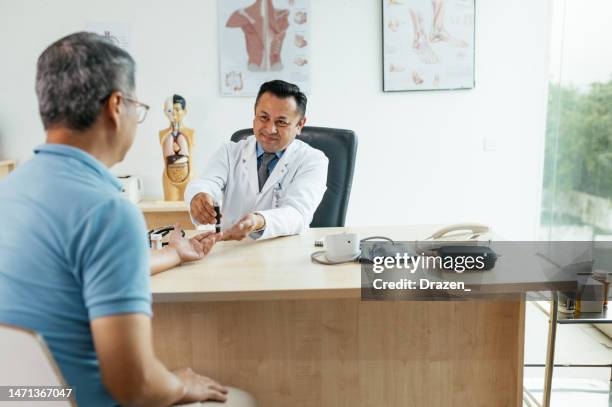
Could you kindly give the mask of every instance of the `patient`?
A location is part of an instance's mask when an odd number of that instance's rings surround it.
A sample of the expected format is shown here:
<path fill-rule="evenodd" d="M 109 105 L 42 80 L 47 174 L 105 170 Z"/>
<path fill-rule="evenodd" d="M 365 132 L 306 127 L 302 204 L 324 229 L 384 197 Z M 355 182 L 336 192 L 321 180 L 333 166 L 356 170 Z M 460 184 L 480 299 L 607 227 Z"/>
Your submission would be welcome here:
<path fill-rule="evenodd" d="M 0 213 L 4 213 L 0 238 L 0 322 L 32 329 L 43 336 L 69 385 L 74 387 L 78 406 L 163 406 L 208 400 L 225 401 L 228 397 L 228 388 L 187 368 L 170 371 L 157 359 L 153 348 L 151 318 L 150 259 L 143 216 L 136 207 L 120 195 L 121 185 L 107 168 L 123 160 L 134 139 L 138 123 L 144 119 L 147 107 L 136 99 L 134 63 L 130 55 L 101 36 L 90 33 L 77 33 L 63 38 L 49 46 L 38 58 L 36 83 L 39 110 L 46 133 L 46 142 L 35 149 L 35 155 L 0 183 Z M 199 256 L 210 250 L 215 240 L 211 235 L 183 241 L 176 247 L 189 243 Z"/>

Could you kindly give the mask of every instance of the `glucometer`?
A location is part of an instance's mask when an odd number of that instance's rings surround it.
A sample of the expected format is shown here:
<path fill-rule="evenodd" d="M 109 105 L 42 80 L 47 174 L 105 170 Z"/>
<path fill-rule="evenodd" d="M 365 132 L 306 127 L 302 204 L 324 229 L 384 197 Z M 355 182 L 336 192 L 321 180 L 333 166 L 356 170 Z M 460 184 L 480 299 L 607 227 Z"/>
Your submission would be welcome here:
<path fill-rule="evenodd" d="M 215 203 L 214 208 L 216 215 L 215 231 L 216 233 L 220 233 L 221 229 L 221 218 L 220 205 L 216 204 Z"/>

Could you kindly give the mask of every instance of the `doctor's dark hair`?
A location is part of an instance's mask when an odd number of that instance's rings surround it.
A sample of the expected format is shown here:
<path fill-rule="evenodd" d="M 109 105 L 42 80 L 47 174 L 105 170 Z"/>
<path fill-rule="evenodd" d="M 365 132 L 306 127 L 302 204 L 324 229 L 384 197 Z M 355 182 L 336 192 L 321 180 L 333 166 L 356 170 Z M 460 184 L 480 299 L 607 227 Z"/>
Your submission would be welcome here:
<path fill-rule="evenodd" d="M 106 99 L 115 91 L 123 92 L 127 96 L 132 95 L 135 87 L 135 62 L 127 52 L 113 44 L 109 39 L 94 33 L 79 32 L 64 37 L 50 45 L 38 58 L 36 80 L 36 93 L 38 98 L 40 114 L 45 130 L 57 126 L 63 126 L 75 130 L 85 130 L 95 122 Z"/>
<path fill-rule="evenodd" d="M 292 97 L 296 100 L 297 110 L 302 118 L 305 116 L 307 103 L 307 98 L 305 94 L 301 92 L 299 86 L 280 80 L 273 80 L 262 84 L 257 95 L 255 105 L 256 107 L 260 98 L 264 93 L 268 92 L 279 98 L 287 98 Z"/>
<path fill-rule="evenodd" d="M 185 107 L 186 109 L 186 100 L 181 96 L 177 94 L 174 94 L 172 98 L 173 98 L 172 102 L 174 106 L 174 104 L 179 103 L 184 111 Z"/>

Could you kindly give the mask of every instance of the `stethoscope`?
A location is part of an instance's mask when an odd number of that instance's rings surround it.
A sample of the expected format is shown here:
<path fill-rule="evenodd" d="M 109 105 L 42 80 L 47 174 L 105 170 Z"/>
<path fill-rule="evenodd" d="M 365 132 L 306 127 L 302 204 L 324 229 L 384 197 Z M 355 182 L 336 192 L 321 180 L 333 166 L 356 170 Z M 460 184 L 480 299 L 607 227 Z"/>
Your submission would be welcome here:
<path fill-rule="evenodd" d="M 175 229 L 173 225 L 169 225 L 171 226 L 166 226 L 158 228 L 155 228 L 148 231 L 148 237 L 149 245 L 151 248 L 151 236 L 154 235 L 161 235 L 162 238 L 166 237 L 167 235 Z M 185 237 L 185 231 L 181 229 L 181 237 Z M 162 240 L 162 246 L 166 246 L 170 242 L 163 242 Z"/>

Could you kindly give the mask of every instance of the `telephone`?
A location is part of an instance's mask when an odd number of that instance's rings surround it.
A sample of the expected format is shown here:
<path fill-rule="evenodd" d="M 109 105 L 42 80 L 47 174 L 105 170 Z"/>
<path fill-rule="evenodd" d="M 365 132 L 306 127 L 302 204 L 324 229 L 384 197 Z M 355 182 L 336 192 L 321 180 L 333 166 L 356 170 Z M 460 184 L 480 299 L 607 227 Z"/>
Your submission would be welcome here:
<path fill-rule="evenodd" d="M 490 229 L 487 225 L 477 224 L 462 223 L 445 227 L 437 231 L 416 246 L 420 252 L 445 258 L 460 258 L 481 256 L 485 259 L 483 268 L 464 268 L 464 270 L 453 269 L 444 271 L 452 271 L 460 273 L 464 271 L 485 271 L 493 269 L 499 256 L 490 246 L 491 244 Z"/>
<path fill-rule="evenodd" d="M 477 240 L 490 232 L 490 228 L 488 226 L 480 224 L 473 224 L 463 223 L 448 226 L 437 231 L 425 239 L 426 240 L 460 241 Z"/>

